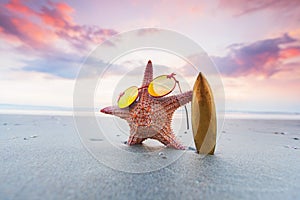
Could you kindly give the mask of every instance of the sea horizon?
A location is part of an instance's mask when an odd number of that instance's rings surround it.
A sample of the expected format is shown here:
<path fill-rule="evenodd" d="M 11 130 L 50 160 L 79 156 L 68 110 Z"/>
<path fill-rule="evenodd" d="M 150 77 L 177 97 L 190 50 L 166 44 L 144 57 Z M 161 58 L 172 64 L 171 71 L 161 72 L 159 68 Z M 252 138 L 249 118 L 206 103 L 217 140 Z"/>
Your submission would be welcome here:
<path fill-rule="evenodd" d="M 53 115 L 72 116 L 74 112 L 72 107 L 54 106 L 44 106 L 24 105 L 4 104 L 0 104 L 0 114 L 12 114 L 35 115 Z M 296 112 L 286 111 L 262 111 L 240 110 L 225 110 L 225 119 L 277 119 L 296 120 L 300 120 L 300 112 L 294 111 Z M 102 116 L 98 108 L 86 108 L 81 110 L 84 112 L 95 112 L 97 116 Z M 181 117 L 181 113 L 183 110 L 175 113 L 173 117 Z M 109 115 L 104 115 L 107 116 Z"/>

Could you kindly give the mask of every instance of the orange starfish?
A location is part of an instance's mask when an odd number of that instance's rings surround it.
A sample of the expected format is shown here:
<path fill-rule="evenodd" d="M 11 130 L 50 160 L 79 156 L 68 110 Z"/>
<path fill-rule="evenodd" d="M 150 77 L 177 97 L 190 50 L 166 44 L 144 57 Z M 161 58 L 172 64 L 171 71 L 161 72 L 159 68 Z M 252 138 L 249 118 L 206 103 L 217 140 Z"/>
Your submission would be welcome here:
<path fill-rule="evenodd" d="M 178 149 L 185 149 L 185 147 L 180 144 L 176 138 L 172 130 L 171 125 L 172 117 L 175 110 L 184 105 L 188 103 L 192 100 L 192 90 L 178 95 L 174 95 L 166 97 L 156 98 L 149 95 L 146 85 L 147 87 L 153 79 L 153 71 L 152 62 L 149 60 L 145 70 L 144 75 L 142 86 L 140 92 L 140 96 L 137 101 L 132 104 L 129 107 L 120 109 L 118 106 L 112 106 L 101 109 L 101 112 L 117 116 L 125 120 L 129 123 L 130 129 L 130 136 L 127 143 L 128 145 L 141 144 L 145 140 L 149 138 L 158 140 L 165 145 Z"/>

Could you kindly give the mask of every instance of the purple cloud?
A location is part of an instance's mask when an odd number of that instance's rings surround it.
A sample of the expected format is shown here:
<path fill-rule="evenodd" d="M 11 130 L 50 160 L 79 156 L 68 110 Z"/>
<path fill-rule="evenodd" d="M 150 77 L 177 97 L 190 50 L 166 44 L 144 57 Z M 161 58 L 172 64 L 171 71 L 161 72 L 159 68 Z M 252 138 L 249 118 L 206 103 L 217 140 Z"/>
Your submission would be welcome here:
<path fill-rule="evenodd" d="M 219 69 L 222 74 L 229 76 L 244 76 L 250 74 L 255 74 L 262 75 L 267 77 L 271 76 L 279 71 L 288 70 L 283 63 L 283 60 L 295 57 L 300 55 L 300 46 L 292 46 L 283 48 L 282 45 L 292 44 L 298 40 L 291 37 L 287 34 L 280 37 L 272 39 L 268 39 L 259 41 L 249 44 L 245 44 L 231 45 L 229 48 L 229 52 L 227 56 L 221 57 L 216 56 L 212 56 L 213 61 L 215 62 Z"/>
<path fill-rule="evenodd" d="M 236 16 L 240 16 L 254 12 L 265 10 L 277 11 L 281 13 L 285 13 L 285 16 L 294 17 L 298 19 L 300 18 L 300 1 L 296 0 L 263 0 L 265 1 L 258 0 L 254 0 L 250 1 L 246 0 L 220 0 L 219 4 L 221 8 L 226 8 L 230 9 L 234 11 Z"/>
<path fill-rule="evenodd" d="M 27 61 L 23 61 L 24 65 L 23 70 L 28 71 L 35 71 L 42 72 L 65 78 L 75 78 L 78 68 L 83 58 L 83 53 L 104 40 L 108 37 L 117 33 L 114 29 L 107 29 L 96 26 L 81 25 L 76 23 L 71 15 L 74 10 L 68 4 L 59 2 L 45 1 L 34 4 L 29 1 L 12 0 L 7 3 L 2 3 L 0 10 L 0 36 L 9 43 L 14 43 L 18 45 L 14 51 L 36 57 L 36 60 Z M 60 49 L 58 44 L 62 41 L 74 50 L 73 53 L 67 54 Z"/>
<path fill-rule="evenodd" d="M 67 41 L 72 46 L 81 51 L 83 49 L 88 49 L 89 44 L 97 44 L 101 42 L 106 38 L 117 33 L 117 31 L 110 29 L 106 29 L 95 26 L 80 25 L 75 23 L 71 15 L 74 9 L 64 3 L 47 1 L 42 5 L 34 9 L 25 3 L 18 0 L 12 0 L 3 6 L 1 10 L 0 29 L 3 36 L 14 37 L 19 40 L 25 45 L 35 48 L 40 52 L 46 46 L 53 45 L 58 38 Z"/>

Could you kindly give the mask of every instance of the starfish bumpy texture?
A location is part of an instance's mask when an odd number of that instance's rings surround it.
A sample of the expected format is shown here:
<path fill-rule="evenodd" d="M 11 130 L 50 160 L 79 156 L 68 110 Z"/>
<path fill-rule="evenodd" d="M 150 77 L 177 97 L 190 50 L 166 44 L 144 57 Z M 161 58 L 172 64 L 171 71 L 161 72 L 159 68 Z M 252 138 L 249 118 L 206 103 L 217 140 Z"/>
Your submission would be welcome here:
<path fill-rule="evenodd" d="M 114 115 L 123 119 L 127 121 L 130 127 L 130 135 L 127 144 L 132 145 L 137 144 L 141 144 L 145 140 L 149 138 L 158 140 L 166 146 L 171 147 L 178 149 L 186 149 L 179 142 L 176 138 L 172 130 L 171 125 L 172 117 L 175 110 L 184 105 L 188 103 L 192 100 L 192 90 L 181 94 L 156 98 L 149 95 L 147 87 L 142 87 L 140 90 L 139 97 L 136 102 L 135 102 L 128 107 L 122 109 L 117 106 L 113 106 L 107 107 L 102 109 L 101 112 L 108 114 Z M 153 68 L 150 59 L 145 69 L 144 76 L 142 86 L 148 86 L 153 79 Z"/>

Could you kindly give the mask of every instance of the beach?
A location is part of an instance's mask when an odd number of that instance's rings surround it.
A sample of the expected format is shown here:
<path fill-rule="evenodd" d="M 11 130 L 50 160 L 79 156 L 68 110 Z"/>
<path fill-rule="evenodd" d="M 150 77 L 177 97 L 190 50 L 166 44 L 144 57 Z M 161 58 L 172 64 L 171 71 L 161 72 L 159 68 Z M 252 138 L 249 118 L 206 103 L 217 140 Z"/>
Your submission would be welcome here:
<path fill-rule="evenodd" d="M 130 173 L 113 169 L 95 159 L 83 145 L 79 136 L 72 116 L 63 116 L 0 114 L 0 199 L 274 199 L 300 199 L 300 120 L 260 119 L 225 119 L 224 127 L 218 140 L 215 155 L 203 157 L 197 154 L 192 150 L 184 151 L 180 157 L 170 164 L 160 169 L 144 173 Z M 98 146 L 99 150 L 112 155 L 114 160 L 124 160 L 124 154 L 113 153 L 114 149 L 104 144 L 106 139 L 93 138 L 93 142 Z M 125 160 L 122 164 L 128 168 L 135 163 Z M 178 153 L 178 150 L 168 149 L 170 155 Z M 138 151 L 145 148 L 142 146 L 132 147 Z M 156 159 L 163 159 L 158 155 Z M 170 158 L 165 156 L 164 161 Z"/>

